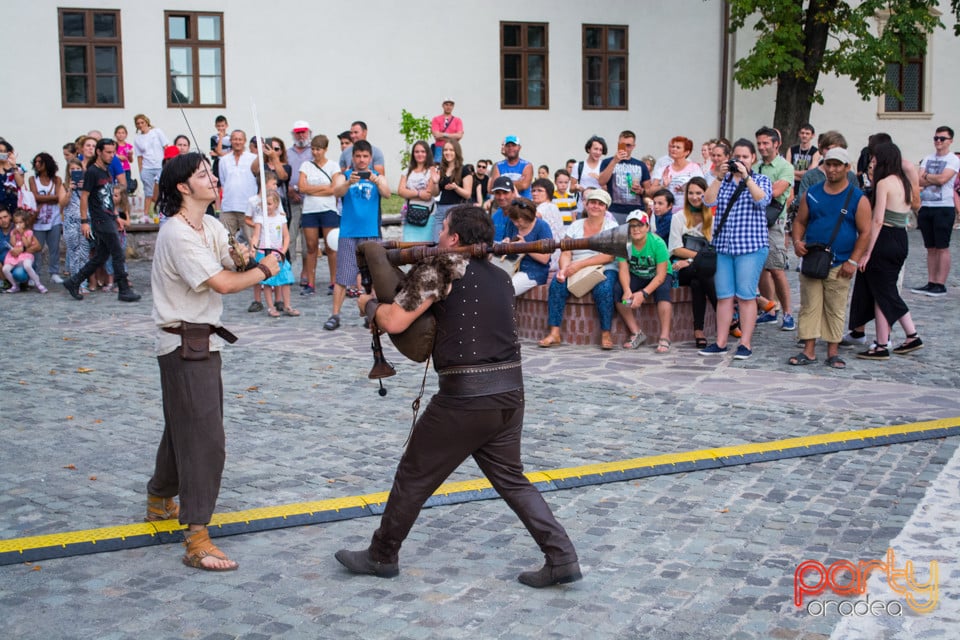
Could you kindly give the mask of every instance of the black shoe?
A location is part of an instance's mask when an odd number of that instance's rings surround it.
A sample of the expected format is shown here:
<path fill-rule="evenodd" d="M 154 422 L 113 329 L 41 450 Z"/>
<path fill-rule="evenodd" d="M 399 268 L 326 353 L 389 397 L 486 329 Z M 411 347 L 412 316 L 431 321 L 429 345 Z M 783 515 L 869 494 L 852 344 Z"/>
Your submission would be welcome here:
<path fill-rule="evenodd" d="M 132 288 L 127 288 L 118 292 L 118 300 L 126 302 L 135 302 L 140 300 L 142 296 L 138 293 Z"/>
<path fill-rule="evenodd" d="M 542 588 L 554 585 L 570 583 L 583 579 L 578 561 L 569 563 L 560 565 L 553 565 L 545 564 L 540 570 L 521 573 L 518 577 L 518 581 L 528 586 L 535 588 Z"/>
<path fill-rule="evenodd" d="M 947 295 L 947 290 L 944 284 L 932 284 L 929 289 L 924 294 L 931 297 L 942 297 Z"/>
<path fill-rule="evenodd" d="M 398 563 L 382 563 L 374 561 L 370 556 L 369 550 L 356 551 L 340 550 L 335 553 L 335 558 L 345 567 L 350 571 L 358 574 L 371 575 L 382 578 L 392 578 L 399 575 L 399 567 Z"/>
<path fill-rule="evenodd" d="M 80 286 L 78 282 L 76 282 L 72 277 L 67 279 L 62 282 L 64 287 L 74 299 L 79 300 L 83 300 L 83 296 L 81 295 L 79 290 Z"/>
<path fill-rule="evenodd" d="M 928 282 L 924 285 L 919 287 L 914 287 L 909 290 L 915 293 L 922 294 L 926 294 L 934 286 L 932 282 Z"/>
<path fill-rule="evenodd" d="M 860 359 L 873 360 L 889 360 L 888 344 L 880 345 L 874 342 L 867 351 L 857 353 L 856 357 Z"/>
<path fill-rule="evenodd" d="M 923 348 L 923 343 L 919 336 L 915 336 L 911 339 L 909 338 L 904 342 L 898 346 L 892 349 L 892 353 L 899 355 L 905 355 L 917 350 Z"/>

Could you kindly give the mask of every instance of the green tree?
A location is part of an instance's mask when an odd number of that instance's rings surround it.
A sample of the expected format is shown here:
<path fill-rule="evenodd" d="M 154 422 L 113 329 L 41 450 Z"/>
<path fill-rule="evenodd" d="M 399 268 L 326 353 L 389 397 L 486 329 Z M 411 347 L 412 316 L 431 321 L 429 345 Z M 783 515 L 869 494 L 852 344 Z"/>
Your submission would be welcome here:
<path fill-rule="evenodd" d="M 898 95 L 896 89 L 887 82 L 886 73 L 887 63 L 905 63 L 908 57 L 926 52 L 927 35 L 944 26 L 936 13 L 941 3 L 936 0 L 865 0 L 861 2 L 838 0 L 730 0 L 731 31 L 739 31 L 751 19 L 755 20 L 756 43 L 749 53 L 734 64 L 734 78 L 742 88 L 757 89 L 775 81 L 777 88 L 773 126 L 780 130 L 786 143 L 795 139 L 800 125 L 808 121 L 813 102 L 823 104 L 823 94 L 817 87 L 821 73 L 850 77 L 864 101 L 883 94 Z M 960 20 L 960 0 L 950 0 L 951 12 Z M 880 18 L 885 21 L 882 33 L 877 33 Z M 960 21 L 954 32 L 960 35 Z"/>
<path fill-rule="evenodd" d="M 401 167 L 405 168 L 409 165 L 411 148 L 414 143 L 419 140 L 428 141 L 431 134 L 430 120 L 427 116 L 417 117 L 402 108 L 399 132 L 404 136 L 405 146 L 401 154 Z"/>

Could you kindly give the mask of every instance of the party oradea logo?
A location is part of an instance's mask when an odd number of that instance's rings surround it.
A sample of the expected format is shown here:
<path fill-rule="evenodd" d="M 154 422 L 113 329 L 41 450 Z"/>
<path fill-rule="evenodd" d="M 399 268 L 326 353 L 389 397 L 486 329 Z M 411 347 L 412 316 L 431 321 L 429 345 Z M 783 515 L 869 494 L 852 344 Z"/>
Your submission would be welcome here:
<path fill-rule="evenodd" d="M 902 568 L 897 568 L 894 548 L 888 548 L 885 560 L 861 560 L 856 563 L 849 560 L 839 560 L 827 566 L 815 560 L 807 560 L 799 564 L 794 573 L 794 602 L 797 608 L 805 608 L 810 615 L 823 616 L 834 610 L 842 616 L 879 616 L 884 615 L 903 616 L 903 602 L 917 614 L 931 613 L 938 604 L 938 561 L 930 561 L 927 582 L 919 582 L 912 561 L 906 560 Z M 875 571 L 886 576 L 887 587 L 901 599 L 882 600 L 867 593 L 867 585 L 870 574 Z M 816 599 L 827 590 L 838 596 L 866 596 L 862 599 L 854 600 Z"/>

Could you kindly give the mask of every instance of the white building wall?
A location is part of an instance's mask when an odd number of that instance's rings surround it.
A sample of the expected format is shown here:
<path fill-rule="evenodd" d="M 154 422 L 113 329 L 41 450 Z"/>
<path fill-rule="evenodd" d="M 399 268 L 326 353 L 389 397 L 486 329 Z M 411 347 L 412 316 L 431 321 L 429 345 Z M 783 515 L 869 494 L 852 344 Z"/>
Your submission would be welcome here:
<path fill-rule="evenodd" d="M 14 144 L 22 161 L 45 149 L 59 158 L 61 144 L 94 127 L 109 135 L 121 121 L 133 132 L 133 115 L 143 111 L 171 138 L 187 130 L 179 111 L 166 106 L 163 10 L 224 12 L 226 108 L 188 108 L 185 113 L 204 147 L 217 114 L 226 114 L 232 126 L 253 134 L 251 99 L 256 102 L 263 134 L 287 138 L 293 120 L 308 119 L 316 132 L 333 138 L 356 118 L 368 122 L 371 141 L 384 149 L 391 183 L 398 177 L 402 139 L 398 131 L 401 108 L 430 118 L 440 112 L 440 100 L 449 94 L 457 100 L 455 113 L 465 121 L 464 151 L 469 162 L 484 156 L 498 160 L 499 143 L 507 133 L 522 137 L 524 158 L 556 168 L 568 157 L 582 158 L 583 141 L 596 132 L 613 144 L 619 131 L 628 127 L 638 134 L 637 154 L 664 155 L 670 137 L 683 134 L 695 140 L 694 160 L 702 141 L 719 133 L 722 27 L 721 0 L 603 0 L 593 3 L 494 0 L 445 6 L 421 0 L 348 3 L 325 0 L 276 0 L 270 3 L 167 0 L 156 2 L 89 0 L 11 0 L 5 8 L 6 45 L 20 63 L 0 66 L 0 86 L 5 87 L 0 133 Z M 929 151 L 932 129 L 941 122 L 954 126 L 960 95 L 950 62 L 960 59 L 960 41 L 952 35 L 952 21 L 933 37 L 929 59 L 931 116 L 925 119 L 877 119 L 877 101 L 862 102 L 847 80 L 823 77 L 826 105 L 814 107 L 811 119 L 817 130 L 841 129 L 856 151 L 873 131 L 888 130 L 914 161 Z M 124 108 L 61 108 L 57 7 L 121 9 Z M 549 23 L 549 110 L 500 110 L 499 69 L 499 20 Z M 581 108 L 582 28 L 583 23 L 629 26 L 629 111 L 585 111 Z M 775 91 L 770 87 L 757 91 L 731 90 L 728 137 L 751 135 L 759 125 L 772 122 Z M 750 35 L 746 30 L 736 37 L 735 52 L 748 51 Z"/>
<path fill-rule="evenodd" d="M 227 108 L 187 108 L 186 114 L 201 144 L 206 146 L 216 114 L 225 113 L 232 126 L 253 134 L 250 100 L 255 100 L 263 135 L 280 135 L 289 141 L 292 121 L 307 118 L 315 131 L 333 138 L 356 118 L 368 122 L 371 141 L 385 150 L 388 175 L 397 178 L 403 141 L 398 131 L 401 108 L 430 118 L 438 113 L 443 96 L 454 96 L 466 130 L 463 145 L 468 162 L 484 156 L 499 160 L 499 143 L 507 133 L 522 137 L 524 158 L 556 168 L 569 157 L 582 158 L 584 141 L 596 132 L 613 144 L 619 131 L 628 127 L 638 133 L 638 151 L 662 156 L 672 135 L 685 134 L 698 142 L 715 134 L 719 101 L 720 2 L 683 0 L 664 3 L 609 0 L 598 4 L 531 0 L 520 3 L 501 0 L 446 6 L 420 0 L 399 3 L 387 0 L 367 0 L 362 3 L 297 0 L 279 0 L 269 3 L 174 0 L 139 2 L 16 0 L 7 11 L 8 46 L 23 56 L 20 70 L 6 64 L 0 71 L 3 87 L 18 86 L 17 99 L 5 101 L 2 135 L 12 142 L 24 158 L 44 149 L 59 157 L 61 144 L 94 127 L 108 135 L 122 121 L 133 134 L 133 115 L 142 111 L 171 138 L 187 130 L 179 111 L 166 106 L 163 10 L 223 11 Z M 61 108 L 59 46 L 56 7 L 121 9 L 124 108 Z M 549 23 L 549 110 L 501 110 L 499 83 L 499 20 Z M 583 23 L 629 25 L 629 111 L 585 111 L 581 109 L 582 27 Z"/>

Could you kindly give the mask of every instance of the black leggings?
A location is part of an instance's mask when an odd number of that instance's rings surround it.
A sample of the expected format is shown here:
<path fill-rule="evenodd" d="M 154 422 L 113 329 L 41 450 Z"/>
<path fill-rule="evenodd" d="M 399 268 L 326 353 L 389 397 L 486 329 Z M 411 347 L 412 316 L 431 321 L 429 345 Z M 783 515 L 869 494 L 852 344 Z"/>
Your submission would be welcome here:
<path fill-rule="evenodd" d="M 699 276 L 692 265 L 675 271 L 679 286 L 689 286 L 691 290 L 693 311 L 693 322 L 695 331 L 703 331 L 707 299 L 713 308 L 717 308 L 717 298 L 713 275 L 703 277 Z"/>

